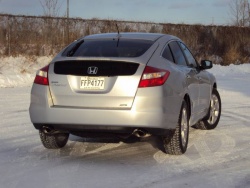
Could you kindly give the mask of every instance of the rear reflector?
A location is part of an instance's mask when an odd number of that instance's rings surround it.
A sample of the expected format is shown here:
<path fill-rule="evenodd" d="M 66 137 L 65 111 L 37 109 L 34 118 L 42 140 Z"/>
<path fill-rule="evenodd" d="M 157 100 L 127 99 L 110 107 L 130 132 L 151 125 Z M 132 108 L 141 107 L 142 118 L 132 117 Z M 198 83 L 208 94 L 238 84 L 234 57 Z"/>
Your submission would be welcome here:
<path fill-rule="evenodd" d="M 156 68 L 148 66 L 146 66 L 143 73 L 139 84 L 139 88 L 150 87 L 156 86 L 160 86 L 163 85 L 168 78 L 170 74 L 170 72 L 166 70 Z"/>
<path fill-rule="evenodd" d="M 48 77 L 48 73 L 49 65 L 46 66 L 41 69 L 37 71 L 36 76 L 34 82 L 34 83 L 42 85 L 49 85 Z"/>

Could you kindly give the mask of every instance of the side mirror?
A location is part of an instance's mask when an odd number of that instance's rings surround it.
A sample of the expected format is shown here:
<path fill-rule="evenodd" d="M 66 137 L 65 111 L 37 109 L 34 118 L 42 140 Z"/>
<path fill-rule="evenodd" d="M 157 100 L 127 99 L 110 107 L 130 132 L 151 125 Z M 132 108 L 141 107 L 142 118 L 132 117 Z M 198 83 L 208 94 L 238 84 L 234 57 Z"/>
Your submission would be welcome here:
<path fill-rule="evenodd" d="M 206 60 L 201 60 L 201 64 L 200 68 L 203 70 L 207 69 L 211 69 L 213 66 L 213 65 L 212 61 Z"/>

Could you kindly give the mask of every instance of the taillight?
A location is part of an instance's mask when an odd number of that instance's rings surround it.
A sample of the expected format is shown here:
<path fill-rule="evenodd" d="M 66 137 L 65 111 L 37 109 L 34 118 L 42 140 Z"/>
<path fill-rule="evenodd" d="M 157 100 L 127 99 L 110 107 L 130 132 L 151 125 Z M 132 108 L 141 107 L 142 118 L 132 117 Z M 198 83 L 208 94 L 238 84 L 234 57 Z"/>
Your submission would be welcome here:
<path fill-rule="evenodd" d="M 139 84 L 139 88 L 148 87 L 159 86 L 163 85 L 168 78 L 170 74 L 170 72 L 166 70 L 156 68 L 148 66 L 146 66 L 143 73 Z"/>
<path fill-rule="evenodd" d="M 34 83 L 42 85 L 49 85 L 48 74 L 49 65 L 46 66 L 41 69 L 37 71 L 36 76 L 34 82 Z"/>

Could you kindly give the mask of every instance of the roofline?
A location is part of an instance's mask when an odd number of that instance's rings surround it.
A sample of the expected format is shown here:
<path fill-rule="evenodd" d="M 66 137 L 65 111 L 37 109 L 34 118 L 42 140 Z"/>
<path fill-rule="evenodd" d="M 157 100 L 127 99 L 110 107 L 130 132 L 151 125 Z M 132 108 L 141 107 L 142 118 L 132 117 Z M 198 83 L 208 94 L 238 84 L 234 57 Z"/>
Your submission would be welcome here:
<path fill-rule="evenodd" d="M 127 39 L 131 39 L 146 40 L 155 41 L 159 39 L 161 37 L 166 35 L 164 34 L 159 33 L 155 33 L 137 32 L 125 32 L 117 33 L 111 32 L 113 33 L 106 33 L 94 34 L 83 37 L 83 39 L 91 40 L 100 39 L 120 38 Z"/>

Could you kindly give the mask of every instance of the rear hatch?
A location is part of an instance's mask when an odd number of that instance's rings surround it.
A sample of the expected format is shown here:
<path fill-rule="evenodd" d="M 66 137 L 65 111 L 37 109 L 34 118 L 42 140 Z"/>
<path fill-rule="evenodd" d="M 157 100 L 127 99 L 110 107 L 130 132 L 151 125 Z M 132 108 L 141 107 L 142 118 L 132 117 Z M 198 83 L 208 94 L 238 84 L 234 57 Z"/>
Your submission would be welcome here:
<path fill-rule="evenodd" d="M 110 109 L 127 109 L 131 108 L 135 97 L 142 73 L 150 57 L 157 47 L 153 41 L 148 40 L 132 41 L 116 39 L 101 41 L 99 40 L 81 41 L 76 50 L 71 46 L 62 53 L 62 57 L 57 58 L 50 64 L 49 71 L 49 84 L 54 106 L 61 107 L 87 108 Z"/>
<path fill-rule="evenodd" d="M 50 83 L 50 89 L 52 96 L 54 105 L 59 106 L 94 108 L 131 108 L 134 99 L 144 66 L 137 63 L 110 61 L 64 61 L 62 62 L 56 62 L 50 65 L 49 79 Z"/>

